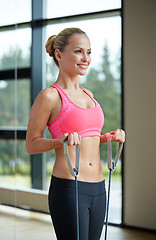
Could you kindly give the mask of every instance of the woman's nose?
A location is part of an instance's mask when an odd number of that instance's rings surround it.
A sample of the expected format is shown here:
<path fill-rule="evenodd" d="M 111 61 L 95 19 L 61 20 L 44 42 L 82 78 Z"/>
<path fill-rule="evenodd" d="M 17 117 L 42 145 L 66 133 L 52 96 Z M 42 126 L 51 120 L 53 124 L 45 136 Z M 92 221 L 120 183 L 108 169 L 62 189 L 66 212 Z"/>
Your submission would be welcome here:
<path fill-rule="evenodd" d="M 82 57 L 83 61 L 85 61 L 86 63 L 87 59 L 87 55 L 84 53 Z"/>

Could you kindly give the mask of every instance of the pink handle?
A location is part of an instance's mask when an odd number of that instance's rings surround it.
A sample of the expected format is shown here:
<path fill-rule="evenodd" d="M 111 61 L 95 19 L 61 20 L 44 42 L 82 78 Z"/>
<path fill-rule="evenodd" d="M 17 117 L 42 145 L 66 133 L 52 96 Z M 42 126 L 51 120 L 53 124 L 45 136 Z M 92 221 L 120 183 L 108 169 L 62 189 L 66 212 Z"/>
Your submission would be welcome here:
<path fill-rule="evenodd" d="M 115 130 L 115 131 L 113 131 L 109 133 L 104 134 L 104 135 L 107 140 L 107 141 L 111 141 L 113 136 L 114 136 L 116 132 L 117 131 L 119 130 Z"/>

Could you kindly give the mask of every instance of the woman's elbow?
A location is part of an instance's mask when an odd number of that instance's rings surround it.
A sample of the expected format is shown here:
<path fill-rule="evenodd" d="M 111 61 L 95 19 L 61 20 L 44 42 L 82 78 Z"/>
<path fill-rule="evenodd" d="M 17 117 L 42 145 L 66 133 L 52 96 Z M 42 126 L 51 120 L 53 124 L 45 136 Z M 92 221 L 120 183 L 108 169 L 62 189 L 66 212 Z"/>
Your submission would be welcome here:
<path fill-rule="evenodd" d="M 25 150 L 26 148 L 27 153 L 31 154 L 35 154 L 33 151 L 33 150 L 31 146 L 31 144 L 26 141 L 25 146 Z"/>

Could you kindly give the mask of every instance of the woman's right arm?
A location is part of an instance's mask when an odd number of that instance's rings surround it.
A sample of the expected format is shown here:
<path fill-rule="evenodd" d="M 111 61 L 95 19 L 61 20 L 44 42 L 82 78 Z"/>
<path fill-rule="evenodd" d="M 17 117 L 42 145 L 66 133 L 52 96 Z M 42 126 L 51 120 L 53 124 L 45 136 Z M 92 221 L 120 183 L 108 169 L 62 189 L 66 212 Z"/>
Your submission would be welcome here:
<path fill-rule="evenodd" d="M 56 149 L 62 146 L 65 139 L 68 135 L 69 134 L 65 134 L 58 139 L 47 139 L 42 137 L 44 131 L 47 125 L 48 121 L 53 109 L 54 109 L 54 106 L 58 106 L 55 103 L 55 99 L 52 99 L 52 97 L 51 90 L 45 90 L 41 91 L 36 98 L 32 107 L 30 114 L 29 120 L 26 137 L 26 142 L 25 146 L 26 150 L 29 154 L 36 154 L 45 152 L 49 151 L 53 149 Z"/>

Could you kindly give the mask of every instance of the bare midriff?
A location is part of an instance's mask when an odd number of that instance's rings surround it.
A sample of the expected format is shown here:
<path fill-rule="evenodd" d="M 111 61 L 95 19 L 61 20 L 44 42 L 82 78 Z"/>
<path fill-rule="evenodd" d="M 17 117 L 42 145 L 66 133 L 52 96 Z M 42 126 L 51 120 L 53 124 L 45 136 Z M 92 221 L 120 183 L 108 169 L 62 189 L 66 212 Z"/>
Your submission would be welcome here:
<path fill-rule="evenodd" d="M 100 138 L 96 136 L 92 137 L 81 138 L 80 151 L 79 172 L 78 179 L 79 181 L 92 182 L 99 182 L 104 180 L 104 179 L 101 162 L 100 159 L 100 149 L 99 151 Z M 69 171 L 64 153 L 64 151 L 63 147 L 60 148 L 55 150 L 56 154 L 56 158 L 53 170 L 53 175 L 56 177 L 68 179 L 74 179 L 73 175 L 72 177 Z M 75 166 L 75 162 L 76 148 L 75 146 L 68 146 L 68 150 L 69 154 L 72 164 L 73 168 Z"/>

